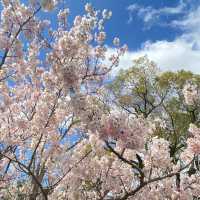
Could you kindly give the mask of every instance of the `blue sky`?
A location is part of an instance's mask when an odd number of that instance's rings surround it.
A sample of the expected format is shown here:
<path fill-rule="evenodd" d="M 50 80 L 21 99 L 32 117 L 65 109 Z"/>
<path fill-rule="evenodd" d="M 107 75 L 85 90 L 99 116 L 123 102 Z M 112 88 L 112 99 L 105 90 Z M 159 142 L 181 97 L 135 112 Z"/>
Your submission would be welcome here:
<path fill-rule="evenodd" d="M 61 6 L 68 7 L 70 8 L 70 12 L 69 23 L 78 14 L 84 13 L 84 6 L 86 3 L 90 3 L 97 9 L 102 9 L 106 8 L 112 11 L 113 14 L 111 19 L 107 23 L 105 29 L 108 33 L 107 43 L 110 47 L 109 49 L 110 53 L 113 51 L 112 42 L 113 37 L 118 36 L 121 40 L 121 44 L 126 43 L 129 47 L 129 51 L 122 59 L 120 63 L 120 68 L 129 68 L 132 64 L 132 60 L 140 56 L 145 55 L 157 63 L 158 67 L 162 70 L 177 70 L 182 69 L 189 70 L 200 73 L 200 0 L 62 0 Z M 43 13 L 41 17 L 46 17 L 50 19 L 53 25 L 55 20 L 55 12 Z"/>
<path fill-rule="evenodd" d="M 176 0 L 174 1 L 164 0 L 94 0 L 88 1 L 84 0 L 69 0 L 65 3 L 70 7 L 72 16 L 75 12 L 77 14 L 83 11 L 84 3 L 88 2 L 92 3 L 93 6 L 98 9 L 102 9 L 106 8 L 112 10 L 113 14 L 112 18 L 109 21 L 106 26 L 106 30 L 109 32 L 108 39 L 109 39 L 108 43 L 111 44 L 112 39 L 115 35 L 119 36 L 122 42 L 128 44 L 130 50 L 135 50 L 139 49 L 144 42 L 148 40 L 154 41 L 166 39 L 170 41 L 175 39 L 174 38 L 182 32 L 180 29 L 175 30 L 172 28 L 160 23 L 160 21 L 167 24 L 172 20 L 178 19 L 183 17 L 183 9 L 180 13 L 172 15 L 168 14 L 160 16 L 160 20 L 156 20 L 154 15 L 152 21 L 150 19 L 148 23 L 144 22 L 143 17 L 138 13 L 140 9 L 144 9 L 150 7 L 148 13 L 144 13 L 143 15 L 147 14 L 155 9 L 160 9 L 168 7 L 171 9 L 173 9 L 180 6 L 180 1 Z M 134 10 L 131 10 L 131 6 L 135 6 L 138 7 Z M 156 16 L 159 17 L 159 12 Z"/>

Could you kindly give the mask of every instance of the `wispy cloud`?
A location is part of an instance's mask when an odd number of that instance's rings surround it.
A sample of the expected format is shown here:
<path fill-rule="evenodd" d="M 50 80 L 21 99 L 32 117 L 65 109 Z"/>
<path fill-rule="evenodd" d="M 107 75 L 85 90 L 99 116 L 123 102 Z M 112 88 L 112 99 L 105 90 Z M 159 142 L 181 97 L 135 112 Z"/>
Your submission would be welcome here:
<path fill-rule="evenodd" d="M 145 7 L 142 5 L 136 4 L 132 4 L 127 7 L 128 13 L 129 11 L 129 16 L 128 23 L 131 23 L 133 20 L 134 16 L 135 16 L 141 19 L 146 24 L 150 25 L 159 20 L 161 16 L 170 16 L 179 14 L 183 14 L 185 12 L 186 4 L 181 0 L 180 0 L 179 4 L 175 7 L 164 7 L 157 9 L 150 6 Z"/>
<path fill-rule="evenodd" d="M 172 26 L 175 27 L 181 28 L 183 30 L 189 32 L 198 32 L 200 35 L 200 3 L 199 6 L 198 6 L 194 9 L 190 10 L 182 19 L 178 20 L 173 20 L 171 23 Z"/>

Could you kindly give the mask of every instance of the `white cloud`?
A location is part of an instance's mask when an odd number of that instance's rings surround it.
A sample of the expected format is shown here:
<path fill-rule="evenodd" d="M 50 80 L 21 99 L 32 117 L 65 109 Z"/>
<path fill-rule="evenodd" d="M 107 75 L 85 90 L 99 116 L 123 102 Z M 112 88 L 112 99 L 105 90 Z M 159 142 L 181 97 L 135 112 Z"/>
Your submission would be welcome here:
<path fill-rule="evenodd" d="M 134 52 L 127 52 L 123 58 L 121 59 L 119 68 L 127 68 L 131 66 L 132 64 L 132 60 L 144 55 L 146 55 L 152 60 L 157 63 L 158 67 L 162 70 L 179 70 L 181 69 L 190 70 L 197 73 L 200 73 L 200 50 L 193 50 L 192 46 L 183 39 L 181 38 L 180 38 L 172 42 L 164 41 L 160 41 L 153 43 L 147 42 L 144 47 L 144 48 L 138 51 Z"/>
<path fill-rule="evenodd" d="M 175 7 L 165 7 L 157 9 L 150 6 L 145 7 L 137 4 L 132 4 L 127 7 L 127 9 L 129 12 L 129 16 L 128 23 L 131 23 L 133 20 L 133 16 L 135 13 L 137 17 L 144 21 L 144 23 L 151 25 L 151 23 L 152 23 L 160 19 L 161 16 L 166 15 L 171 15 L 182 14 L 185 12 L 186 4 L 181 0 L 180 0 L 179 4 Z"/>

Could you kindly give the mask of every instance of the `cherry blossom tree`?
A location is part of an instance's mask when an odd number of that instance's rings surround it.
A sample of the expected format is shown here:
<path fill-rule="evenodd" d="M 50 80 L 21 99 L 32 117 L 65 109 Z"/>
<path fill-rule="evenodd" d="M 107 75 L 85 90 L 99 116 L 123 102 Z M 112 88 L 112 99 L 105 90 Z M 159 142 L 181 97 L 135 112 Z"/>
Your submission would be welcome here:
<path fill-rule="evenodd" d="M 100 11 L 93 8 L 91 4 L 85 4 L 85 14 L 81 16 L 76 16 L 71 24 L 68 20 L 71 11 L 67 8 L 60 9 L 57 13 L 57 28 L 53 29 L 50 21 L 39 19 L 42 12 L 50 12 L 59 7 L 59 1 L 53 0 L 32 0 L 28 3 L 24 4 L 18 0 L 2 0 L 0 39 L 0 133 L 0 198 L 4 200 L 13 199 L 46 200 L 50 199 L 69 200 L 93 200 L 158 199 L 191 199 L 196 196 L 200 195 L 200 190 L 198 186 L 200 180 L 198 170 L 199 166 L 198 155 L 200 151 L 200 132 L 197 114 L 183 138 L 184 144 L 172 154 L 170 149 L 173 142 L 162 134 L 158 134 L 158 130 L 162 129 L 173 128 L 173 119 L 170 120 L 172 124 L 164 126 L 165 120 L 161 116 L 158 121 L 150 116 L 161 106 L 164 110 L 165 95 L 156 90 L 150 95 L 154 100 L 153 105 L 149 100 L 148 90 L 153 91 L 155 76 L 155 64 L 146 58 L 141 58 L 135 62 L 143 68 L 143 75 L 135 74 L 137 80 L 132 87 L 142 86 L 140 92 L 146 95 L 142 100 L 146 104 L 133 108 L 133 112 L 116 105 L 118 98 L 113 102 L 113 94 L 108 90 L 106 82 L 113 68 L 118 66 L 120 57 L 128 50 L 126 45 L 121 46 L 119 38 L 113 38 L 115 53 L 110 56 L 107 52 L 109 47 L 105 44 L 106 36 L 104 25 L 111 16 L 111 11 L 106 10 Z M 188 106 L 198 108 L 198 84 L 188 81 L 181 90 L 184 103 Z M 147 82 L 152 83 L 148 89 L 143 87 Z M 130 96 L 126 96 L 126 103 L 131 101 Z M 146 80 L 146 71 L 150 76 Z M 169 132 L 175 137 L 175 132 Z"/>

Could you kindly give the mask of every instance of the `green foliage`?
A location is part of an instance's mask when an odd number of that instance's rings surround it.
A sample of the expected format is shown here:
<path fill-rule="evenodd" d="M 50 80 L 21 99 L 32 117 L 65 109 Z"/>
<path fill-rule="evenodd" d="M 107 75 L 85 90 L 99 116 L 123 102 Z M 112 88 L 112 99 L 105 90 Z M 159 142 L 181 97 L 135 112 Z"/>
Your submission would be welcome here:
<path fill-rule="evenodd" d="M 182 89 L 184 85 L 185 85 L 187 81 L 192 81 L 198 85 L 199 87 L 200 85 L 200 75 L 193 74 L 192 72 L 183 70 L 179 70 L 181 71 L 173 72 L 170 71 L 164 72 L 159 76 L 157 78 L 158 83 L 162 89 L 163 88 L 168 88 L 175 85 L 177 89 Z"/>

